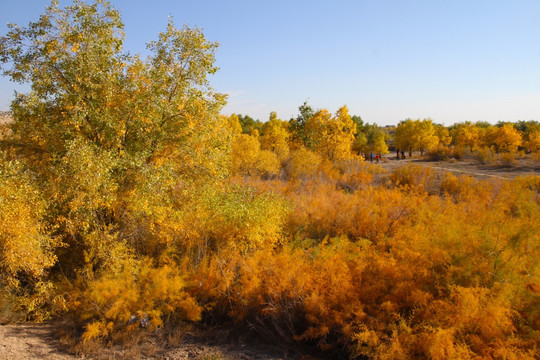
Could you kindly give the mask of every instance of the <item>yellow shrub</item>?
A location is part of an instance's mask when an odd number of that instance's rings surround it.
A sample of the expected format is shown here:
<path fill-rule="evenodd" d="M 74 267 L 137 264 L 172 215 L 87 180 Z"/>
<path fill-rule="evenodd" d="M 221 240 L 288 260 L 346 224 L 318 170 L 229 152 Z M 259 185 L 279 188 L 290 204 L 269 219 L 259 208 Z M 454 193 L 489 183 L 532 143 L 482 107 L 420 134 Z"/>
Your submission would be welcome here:
<path fill-rule="evenodd" d="M 397 167 L 393 172 L 389 174 L 389 178 L 392 183 L 397 186 L 408 187 L 419 189 L 427 189 L 431 185 L 433 178 L 433 171 L 428 167 L 417 165 L 410 164 L 403 166 Z"/>
<path fill-rule="evenodd" d="M 299 148 L 291 152 L 290 157 L 287 168 L 287 173 L 290 178 L 305 178 L 314 176 L 317 172 L 319 165 L 322 161 L 321 156 L 315 153 L 304 147 Z"/>
<path fill-rule="evenodd" d="M 496 160 L 495 154 L 493 150 L 488 147 L 484 147 L 479 149 L 475 152 L 475 156 L 476 158 L 480 163 L 485 165 L 489 165 L 493 164 Z"/>
<path fill-rule="evenodd" d="M 342 191 L 333 184 L 322 180 L 283 185 L 276 181 L 267 186 L 282 192 L 296 205 L 285 227 L 292 240 L 277 247 L 258 248 L 247 253 L 231 250 L 207 259 L 196 274 L 201 285 L 196 289 L 197 295 L 216 316 L 230 317 L 277 341 L 315 343 L 323 350 L 345 348 L 353 355 L 385 359 L 401 358 L 470 359 L 496 353 L 508 357 L 515 353 L 529 360 L 538 342 L 534 336 L 539 332 L 538 311 L 533 310 L 540 302 L 536 285 L 540 279 L 538 236 L 540 230 L 534 221 L 539 215 L 537 180 L 529 178 L 507 183 L 479 181 L 448 175 L 443 189 L 455 197 L 429 196 L 422 192 L 405 192 L 400 188 L 371 187 L 350 192 Z"/>
<path fill-rule="evenodd" d="M 86 329 L 82 339 L 86 341 L 100 337 L 105 337 L 119 333 L 125 334 L 136 329 L 143 328 L 154 329 L 162 325 L 164 319 L 172 318 L 178 321 L 200 321 L 201 309 L 193 297 L 186 292 L 186 280 L 182 275 L 181 269 L 170 263 L 165 263 L 154 267 L 148 259 L 134 263 L 125 263 L 125 267 L 120 272 L 106 274 L 95 280 L 89 282 L 86 289 L 75 299 L 70 302 L 71 309 L 80 315 L 79 320 L 86 323 Z"/>
<path fill-rule="evenodd" d="M 498 159 L 501 166 L 507 167 L 511 167 L 511 166 L 516 164 L 517 162 L 516 158 L 517 154 L 513 152 L 507 152 L 499 154 L 499 159 Z"/>
<path fill-rule="evenodd" d="M 252 188 L 231 185 L 208 199 L 208 206 L 212 214 L 206 224 L 208 237 L 214 239 L 216 250 L 231 247 L 244 251 L 255 248 L 270 246 L 274 246 L 282 241 L 282 227 L 289 210 L 289 206 L 283 198 L 273 193 L 261 193 Z"/>
<path fill-rule="evenodd" d="M 255 165 L 254 171 L 264 176 L 274 176 L 278 175 L 281 165 L 280 161 L 274 152 L 267 150 L 261 150 L 257 158 Z"/>

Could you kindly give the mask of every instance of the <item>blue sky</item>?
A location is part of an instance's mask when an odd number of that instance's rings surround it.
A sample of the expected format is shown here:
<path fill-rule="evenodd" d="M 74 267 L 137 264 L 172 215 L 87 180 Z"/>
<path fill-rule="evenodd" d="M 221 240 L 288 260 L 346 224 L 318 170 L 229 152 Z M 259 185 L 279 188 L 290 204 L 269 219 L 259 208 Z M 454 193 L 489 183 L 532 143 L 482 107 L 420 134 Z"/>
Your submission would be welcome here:
<path fill-rule="evenodd" d="M 121 12 L 126 32 L 125 51 L 145 54 L 145 43 L 154 39 L 164 29 L 170 14 L 178 26 L 185 24 L 201 27 L 209 40 L 218 41 L 217 64 L 221 70 L 210 79 L 215 90 L 229 94 L 229 102 L 222 112 L 246 114 L 264 121 L 272 110 L 285 120 L 297 115 L 299 106 L 306 100 L 315 108 L 325 108 L 333 112 L 343 105 L 348 105 L 351 114 L 361 115 L 364 121 L 385 125 L 396 124 L 402 119 L 430 117 L 437 122 L 448 125 L 456 122 L 481 120 L 490 122 L 540 119 L 540 1 L 457 0 L 297 1 L 210 0 L 190 1 L 157 0 L 151 1 L 127 0 L 111 0 L 112 5 Z M 38 17 L 49 2 L 44 0 L 0 0 L 0 33 L 5 33 L 8 21 L 23 25 Z M 14 89 L 25 90 L 0 77 L 0 110 L 7 110 Z"/>

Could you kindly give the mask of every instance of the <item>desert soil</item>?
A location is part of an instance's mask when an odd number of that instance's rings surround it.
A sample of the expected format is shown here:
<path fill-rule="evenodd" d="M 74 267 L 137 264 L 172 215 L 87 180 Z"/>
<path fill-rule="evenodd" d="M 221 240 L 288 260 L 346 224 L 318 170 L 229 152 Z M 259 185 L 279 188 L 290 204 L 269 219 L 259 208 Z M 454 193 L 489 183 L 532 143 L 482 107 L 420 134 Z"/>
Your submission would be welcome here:
<path fill-rule="evenodd" d="M 540 161 L 535 160 L 532 154 L 524 157 L 516 159 L 516 163 L 511 166 L 503 166 L 496 163 L 489 165 L 483 165 L 473 159 L 468 159 L 448 161 L 431 161 L 425 160 L 418 155 L 415 155 L 411 158 L 408 157 L 404 160 L 396 160 L 395 155 L 386 155 L 381 162 L 380 166 L 387 172 L 390 172 L 396 168 L 409 163 L 431 168 L 437 174 L 442 174 L 451 172 L 458 176 L 463 175 L 472 176 L 479 179 L 498 179 L 509 180 L 521 176 L 526 176 L 531 175 L 536 176 L 540 175 Z"/>
<path fill-rule="evenodd" d="M 278 349 L 260 345 L 258 346 L 238 344 L 234 345 L 225 345 L 213 343 L 207 340 L 203 342 L 188 339 L 175 346 L 164 349 L 156 348 L 152 351 L 147 344 L 143 355 L 135 346 L 126 350 L 114 349 L 103 350 L 96 356 L 71 355 L 65 352 L 56 334 L 58 328 L 51 324 L 9 324 L 0 326 L 0 360 L 64 360 L 87 359 L 127 359 L 164 360 L 182 360 L 186 359 L 213 360 L 281 360 L 295 358 L 281 353 Z"/>
<path fill-rule="evenodd" d="M 62 360 L 75 359 L 75 357 L 61 353 L 56 346 L 57 341 L 54 336 L 54 330 L 51 326 L 32 324 L 25 324 L 21 325 L 0 325 L 0 360 L 28 360 L 32 359 L 57 360 Z"/>

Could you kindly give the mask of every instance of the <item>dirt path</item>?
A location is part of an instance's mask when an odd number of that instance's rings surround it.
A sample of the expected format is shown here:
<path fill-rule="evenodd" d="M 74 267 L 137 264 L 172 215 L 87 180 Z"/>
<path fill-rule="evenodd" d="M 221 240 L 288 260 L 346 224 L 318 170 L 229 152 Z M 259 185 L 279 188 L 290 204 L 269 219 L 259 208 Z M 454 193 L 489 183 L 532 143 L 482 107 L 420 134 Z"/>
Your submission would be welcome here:
<path fill-rule="evenodd" d="M 61 353 L 56 345 L 57 341 L 54 337 L 54 330 L 51 326 L 31 324 L 25 324 L 23 325 L 6 325 L 0 326 L 0 360 L 31 360 L 35 359 L 52 360 L 69 360 L 76 359 L 76 357 Z"/>
<path fill-rule="evenodd" d="M 540 175 L 540 163 L 531 158 L 526 158 L 518 159 L 514 165 L 507 167 L 492 165 L 482 165 L 477 163 L 473 160 L 445 161 L 428 161 L 417 156 L 403 160 L 396 160 L 395 157 L 388 157 L 381 162 L 381 167 L 388 172 L 390 172 L 399 167 L 408 164 L 413 164 L 429 168 L 442 173 L 451 172 L 457 175 L 469 175 L 481 179 L 495 178 L 494 179 L 510 180 L 520 176 L 532 175 L 536 176 Z"/>
<path fill-rule="evenodd" d="M 148 355 L 148 346 L 144 357 L 136 347 L 127 350 L 105 349 L 98 357 L 88 356 L 76 356 L 68 354 L 62 351 L 58 339 L 55 335 L 56 329 L 53 325 L 43 324 L 18 324 L 14 325 L 0 325 L 0 360 L 64 360 L 87 359 L 116 359 L 135 360 L 139 359 L 152 360 L 185 360 L 189 359 L 202 360 L 280 360 L 295 358 L 293 357 L 275 355 L 276 350 L 262 346 L 238 345 L 231 346 L 199 343 L 195 341 L 187 341 L 177 346 L 165 349 L 155 348 L 152 355 Z"/>
<path fill-rule="evenodd" d="M 483 173 L 475 171 L 470 171 L 450 168 L 446 167 L 442 167 L 425 164 L 419 164 L 419 165 L 430 168 L 444 171 L 445 172 L 460 173 L 477 177 L 486 177 L 497 178 L 505 180 L 511 180 L 511 178 L 506 176 L 502 176 Z"/>

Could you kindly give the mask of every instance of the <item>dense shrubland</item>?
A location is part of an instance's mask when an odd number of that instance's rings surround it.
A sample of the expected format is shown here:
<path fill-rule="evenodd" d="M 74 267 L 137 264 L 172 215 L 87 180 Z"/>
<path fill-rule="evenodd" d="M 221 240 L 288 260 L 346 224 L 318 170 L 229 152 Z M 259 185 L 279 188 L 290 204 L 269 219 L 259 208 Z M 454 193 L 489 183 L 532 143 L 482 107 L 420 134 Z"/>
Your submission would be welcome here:
<path fill-rule="evenodd" d="M 53 3 L 39 20 L 26 28 L 13 27 L 0 43 L 4 75 L 32 86 L 29 94 L 17 94 L 12 106 L 13 120 L 2 130 L 0 168 L 0 297 L 3 317 L 41 321 L 53 318 L 62 319 L 76 330 L 71 334 L 83 343 L 120 342 L 136 332 L 149 332 L 197 322 L 243 329 L 283 344 L 322 349 L 333 357 L 388 359 L 405 358 L 448 359 L 536 359 L 540 346 L 540 178 L 521 178 L 511 181 L 481 181 L 449 174 L 438 180 L 426 167 L 404 166 L 387 175 L 358 156 L 359 152 L 387 153 L 388 133 L 374 125 L 366 124 L 343 107 L 334 114 L 302 105 L 297 119 L 281 121 L 274 112 L 264 125 L 246 116 L 220 116 L 225 97 L 212 91 L 206 77 L 216 71 L 213 63 L 216 44 L 206 40 L 199 29 L 167 27 L 149 47 L 151 55 L 146 59 L 122 53 L 122 24 L 118 13 L 102 0 L 90 5 L 78 1 L 64 10 Z M 486 147 L 497 153 L 514 152 L 524 144 L 537 152 L 538 129 L 534 123 L 482 127 L 462 123 L 449 130 L 427 119 L 403 121 L 395 130 L 395 148 L 456 154 Z"/>

